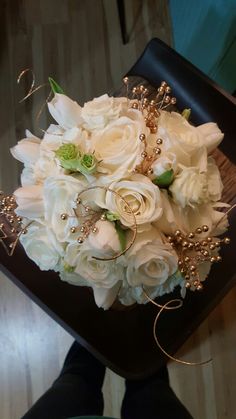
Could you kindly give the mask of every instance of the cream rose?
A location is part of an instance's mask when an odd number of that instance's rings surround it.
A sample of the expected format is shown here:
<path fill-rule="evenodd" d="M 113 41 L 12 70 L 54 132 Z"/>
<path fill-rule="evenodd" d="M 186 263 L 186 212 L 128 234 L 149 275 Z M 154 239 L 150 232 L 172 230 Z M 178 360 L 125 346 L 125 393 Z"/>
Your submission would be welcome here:
<path fill-rule="evenodd" d="M 99 177 L 99 184 L 108 184 L 131 175 L 137 164 L 139 164 L 141 160 L 141 154 L 144 148 L 143 144 L 139 138 L 140 134 L 148 135 L 149 130 L 146 128 L 142 114 L 138 111 L 130 111 L 129 117 L 122 117 L 109 124 L 109 126 L 104 130 L 94 134 L 91 138 L 92 145 L 90 146 L 94 149 L 96 158 L 100 162 L 98 170 L 105 175 Z"/>
<path fill-rule="evenodd" d="M 72 100 L 64 94 L 60 94 L 56 93 L 52 101 L 48 103 L 48 108 L 50 113 L 55 120 L 60 126 L 66 130 L 80 125 L 82 121 L 81 114 L 81 108 L 78 103 Z"/>
<path fill-rule="evenodd" d="M 102 95 L 102 96 L 95 98 L 91 101 L 85 103 L 81 111 L 81 115 L 85 122 L 84 127 L 90 131 L 104 129 L 108 124 L 110 122 L 119 118 L 122 109 L 122 105 L 127 102 L 127 98 L 118 98 L 110 97 L 106 94 Z"/>
<path fill-rule="evenodd" d="M 160 191 L 158 187 L 151 182 L 149 178 L 139 174 L 131 176 L 130 180 L 124 180 L 112 183 L 109 188 L 117 194 L 107 191 L 105 198 L 105 207 L 111 211 L 119 215 L 122 224 L 129 227 L 134 225 L 134 217 L 138 226 L 153 222 L 162 216 L 162 204 Z M 130 212 L 129 207 L 131 208 L 132 212 Z M 123 201 L 120 196 L 124 198 Z"/>
<path fill-rule="evenodd" d="M 27 233 L 20 236 L 20 241 L 24 248 L 28 257 L 32 260 L 38 265 L 41 270 L 58 270 L 58 265 L 61 257 L 63 256 L 64 252 L 63 246 L 57 241 L 55 236 L 52 230 L 45 226 L 41 224 L 35 222 L 27 228 Z"/>
<path fill-rule="evenodd" d="M 76 179 L 68 175 L 62 175 L 55 178 L 51 177 L 47 178 L 44 184 L 43 194 L 45 205 L 45 218 L 47 223 L 53 230 L 59 242 L 70 241 L 74 241 L 75 239 L 74 235 L 70 232 L 70 228 L 78 225 L 77 218 L 73 217 L 74 213 L 73 209 L 76 205 L 75 201 L 78 193 L 87 186 L 86 185 L 84 178 Z M 71 215 L 66 220 L 62 220 L 61 215 L 64 213 Z"/>
<path fill-rule="evenodd" d="M 178 268 L 178 259 L 177 255 L 170 245 L 164 241 L 160 233 L 154 229 L 153 231 L 138 234 L 136 239 L 133 245 L 126 255 L 127 270 L 126 275 L 128 284 L 133 287 L 143 286 L 148 287 L 157 287 L 161 286 L 166 282 L 168 278 L 176 272 Z"/>

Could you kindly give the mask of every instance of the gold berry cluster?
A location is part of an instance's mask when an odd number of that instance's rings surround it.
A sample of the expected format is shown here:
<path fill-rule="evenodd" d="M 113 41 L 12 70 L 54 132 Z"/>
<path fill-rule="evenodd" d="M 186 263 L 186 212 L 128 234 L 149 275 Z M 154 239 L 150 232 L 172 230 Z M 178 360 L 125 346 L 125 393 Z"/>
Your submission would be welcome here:
<path fill-rule="evenodd" d="M 198 266 L 202 263 L 207 261 L 211 263 L 219 262 L 222 260 L 221 256 L 216 253 L 220 248 L 222 244 L 229 244 L 230 240 L 228 237 L 221 239 L 209 236 L 201 237 L 202 233 L 206 233 L 210 230 L 206 224 L 201 227 L 198 227 L 195 231 L 185 234 L 179 230 L 175 231 L 174 235 L 169 235 L 167 238 L 168 241 L 175 250 L 179 259 L 178 263 L 180 271 L 186 282 L 185 283 L 186 288 L 189 288 L 200 291 L 203 287 L 199 277 Z"/>

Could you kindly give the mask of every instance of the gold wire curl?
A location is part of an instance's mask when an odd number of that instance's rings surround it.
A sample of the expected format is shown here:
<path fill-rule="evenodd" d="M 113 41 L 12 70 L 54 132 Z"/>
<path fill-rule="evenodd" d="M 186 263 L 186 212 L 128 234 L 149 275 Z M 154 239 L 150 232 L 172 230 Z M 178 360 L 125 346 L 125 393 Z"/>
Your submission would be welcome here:
<path fill-rule="evenodd" d="M 136 218 L 132 209 L 128 202 L 125 199 L 122 195 L 108 187 L 108 188 L 104 186 L 92 186 L 85 189 L 78 193 L 77 198 L 81 196 L 84 193 L 90 190 L 99 189 L 105 190 L 106 192 L 110 192 L 116 195 L 117 196 L 126 204 L 129 211 L 133 218 L 134 222 L 134 223 L 131 227 L 132 232 L 133 230 L 133 237 L 132 237 L 130 242 L 126 248 L 125 249 L 125 250 L 112 257 L 106 258 L 101 258 L 94 256 L 92 256 L 94 259 L 104 261 L 114 260 L 123 255 L 130 249 L 134 242 L 136 238 L 137 234 L 137 225 Z"/>
<path fill-rule="evenodd" d="M 162 346 L 159 341 L 157 337 L 156 331 L 157 327 L 157 323 L 161 315 L 164 310 L 174 310 L 182 307 L 183 305 L 183 300 L 179 298 L 180 299 L 174 299 L 170 300 L 166 303 L 163 305 L 161 305 L 155 302 L 146 292 L 142 286 L 144 294 L 151 303 L 159 308 L 160 308 L 160 310 L 157 314 L 154 321 L 153 326 L 153 336 L 156 343 L 161 352 L 170 359 L 178 363 L 186 365 L 195 366 L 199 366 L 207 364 L 211 362 L 213 358 L 209 358 L 208 360 L 197 362 L 193 362 L 182 360 L 179 359 L 169 354 Z M 170 305 L 174 303 L 175 304 L 174 306 Z"/>

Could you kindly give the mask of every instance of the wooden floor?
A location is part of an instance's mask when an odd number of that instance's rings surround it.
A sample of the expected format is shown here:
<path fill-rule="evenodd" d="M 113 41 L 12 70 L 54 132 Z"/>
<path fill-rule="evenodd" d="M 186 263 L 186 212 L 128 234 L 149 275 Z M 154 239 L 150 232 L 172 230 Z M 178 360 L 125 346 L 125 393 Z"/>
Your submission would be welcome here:
<path fill-rule="evenodd" d="M 38 105 L 45 97 L 46 91 L 40 92 L 23 104 L 18 104 L 30 82 L 25 80 L 19 88 L 16 84 L 17 76 L 22 69 L 30 67 L 34 69 L 38 85 L 44 83 L 49 75 L 55 78 L 64 88 L 66 92 L 81 103 L 85 100 L 113 89 L 118 86 L 122 77 L 135 61 L 142 51 L 148 40 L 157 35 L 171 45 L 171 29 L 168 11 L 168 2 L 164 0 L 125 0 L 126 16 L 129 44 L 122 45 L 117 9 L 116 0 L 1 0 L 0 5 L 1 24 L 0 29 L 1 56 L 0 79 L 0 139 L 1 143 L 0 164 L 0 187 L 6 191 L 13 191 L 19 181 L 19 167 L 9 154 L 9 147 L 23 137 L 25 128 L 36 130 L 35 117 Z M 49 386 L 58 374 L 67 350 L 73 339 L 2 274 L 0 274 L 0 419 L 18 419 Z M 173 363 L 169 365 L 172 385 L 177 394 L 188 408 L 195 419 L 236 419 L 236 373 L 235 358 L 236 336 L 236 290 L 232 290 L 225 299 L 184 346 L 180 355 L 192 361 L 212 357 L 214 362 L 204 367 L 187 367 Z M 124 391 L 124 383 L 121 378 L 108 371 L 104 385 L 105 403 L 105 414 L 120 418 L 119 410 Z M 43 128 L 47 125 L 47 119 L 44 113 L 40 123 Z"/>

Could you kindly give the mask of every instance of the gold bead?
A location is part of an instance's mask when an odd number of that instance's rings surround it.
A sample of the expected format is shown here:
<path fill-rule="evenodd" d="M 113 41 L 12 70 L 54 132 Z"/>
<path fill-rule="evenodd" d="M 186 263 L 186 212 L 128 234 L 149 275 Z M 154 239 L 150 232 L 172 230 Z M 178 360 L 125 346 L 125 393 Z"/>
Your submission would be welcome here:
<path fill-rule="evenodd" d="M 25 228 L 20 232 L 24 235 L 27 233 L 27 229 Z"/>
<path fill-rule="evenodd" d="M 212 263 L 216 262 L 216 258 L 214 256 L 210 258 L 210 262 Z"/>
<path fill-rule="evenodd" d="M 190 267 L 190 271 L 193 272 L 196 270 L 196 266 L 192 265 Z"/>
<path fill-rule="evenodd" d="M 187 264 L 190 260 L 190 259 L 187 255 L 184 259 L 184 260 Z"/>
<path fill-rule="evenodd" d="M 185 269 L 183 268 L 181 268 L 180 271 L 181 273 L 185 273 Z"/>
<path fill-rule="evenodd" d="M 204 232 L 208 232 L 209 228 L 207 225 L 203 225 L 202 228 L 202 229 Z"/>
<path fill-rule="evenodd" d="M 154 126 L 150 127 L 150 130 L 151 134 L 156 134 L 157 132 L 157 125 L 153 125 Z"/>
<path fill-rule="evenodd" d="M 224 243 L 228 245 L 230 243 L 230 239 L 231 238 L 227 237 L 225 238 L 224 239 Z"/>
<path fill-rule="evenodd" d="M 83 226 L 81 226 L 80 231 L 83 232 L 85 231 L 85 227 Z"/>
<path fill-rule="evenodd" d="M 83 237 L 80 236 L 77 240 L 78 243 L 81 244 L 82 244 L 84 240 L 83 241 Z"/>
<path fill-rule="evenodd" d="M 171 94 L 171 90 L 170 86 L 166 86 L 165 91 L 165 92 L 169 94 L 170 92 Z"/>
<path fill-rule="evenodd" d="M 212 242 L 212 238 L 210 237 L 208 237 L 207 240 L 209 243 Z"/>
<path fill-rule="evenodd" d="M 183 263 L 180 259 L 178 262 L 178 266 L 182 266 L 183 264 Z"/>
<path fill-rule="evenodd" d="M 137 104 L 136 102 L 132 104 L 132 108 L 134 109 L 138 109 L 138 102 Z"/>
<path fill-rule="evenodd" d="M 160 145 L 164 142 L 163 141 L 161 138 L 158 138 L 156 141 L 157 144 Z"/>
<path fill-rule="evenodd" d="M 81 204 L 81 199 L 79 198 L 77 198 L 76 203 L 77 205 Z"/>
<path fill-rule="evenodd" d="M 127 76 L 123 78 L 124 85 L 125 83 L 127 86 L 129 79 Z"/>
<path fill-rule="evenodd" d="M 76 227 L 71 227 L 70 229 L 71 233 L 75 233 L 76 231 Z"/>
<path fill-rule="evenodd" d="M 161 83 L 161 87 L 165 87 L 163 88 L 167 87 L 167 85 L 166 81 L 162 81 Z"/>
<path fill-rule="evenodd" d="M 149 168 L 147 172 L 148 175 L 152 175 L 153 173 L 153 169 L 151 168 Z"/>
<path fill-rule="evenodd" d="M 211 249 L 209 250 L 214 250 L 215 248 L 215 244 L 211 243 L 213 244 L 210 244 L 209 248 Z"/>
<path fill-rule="evenodd" d="M 96 233 L 98 230 L 97 226 L 96 228 L 95 226 L 92 230 L 93 233 Z"/>
<path fill-rule="evenodd" d="M 205 240 L 201 242 L 201 245 L 205 247 L 206 246 L 208 245 L 207 241 Z"/>
<path fill-rule="evenodd" d="M 217 262 L 221 262 L 222 260 L 222 258 L 219 254 L 216 258 Z"/>
<path fill-rule="evenodd" d="M 190 239 L 193 239 L 194 237 L 195 236 L 193 232 L 190 232 L 188 236 Z"/>
<path fill-rule="evenodd" d="M 187 273 L 185 276 L 185 280 L 189 280 L 190 278 L 190 277 Z"/>
<path fill-rule="evenodd" d="M 85 207 L 85 212 L 89 212 L 90 211 L 90 207 L 88 206 Z"/>
<path fill-rule="evenodd" d="M 168 236 L 167 238 L 168 242 L 172 242 L 173 240 L 172 236 Z"/>
<path fill-rule="evenodd" d="M 199 226 L 196 230 L 197 235 L 198 234 L 201 234 L 202 232 L 202 230 Z"/>
<path fill-rule="evenodd" d="M 191 284 L 188 280 L 185 284 L 185 286 L 188 290 L 191 286 Z"/>
<path fill-rule="evenodd" d="M 194 244 L 193 243 L 189 243 L 188 247 L 189 249 L 193 249 L 194 248 Z"/>
<path fill-rule="evenodd" d="M 199 281 L 197 280 L 196 279 L 193 283 L 193 284 L 196 288 L 199 284 Z"/>
<path fill-rule="evenodd" d="M 203 285 L 200 283 L 199 283 L 196 288 L 198 290 L 196 291 L 201 291 L 203 289 Z"/>
<path fill-rule="evenodd" d="M 203 254 L 205 257 L 209 256 L 209 253 L 206 249 L 203 253 Z"/>
<path fill-rule="evenodd" d="M 200 242 L 196 241 L 198 242 L 195 242 L 194 245 L 195 249 L 198 249 L 200 246 Z"/>
<path fill-rule="evenodd" d="M 135 87 L 132 89 L 132 93 L 134 93 L 134 95 L 137 91 L 137 87 Z"/>
<path fill-rule="evenodd" d="M 162 154 L 161 153 L 161 149 L 157 147 L 156 146 L 153 150 L 156 155 Z"/>
<path fill-rule="evenodd" d="M 180 236 L 181 235 L 181 231 L 180 230 L 176 230 L 174 234 L 176 235 L 174 236 Z"/>
<path fill-rule="evenodd" d="M 171 103 L 172 105 L 176 104 L 176 98 L 174 97 L 172 98 L 171 99 Z"/>
<path fill-rule="evenodd" d="M 217 241 L 214 243 L 216 247 L 220 247 L 221 246 L 221 242 L 219 241 Z"/>
<path fill-rule="evenodd" d="M 66 213 L 62 213 L 61 215 L 61 219 L 64 221 L 65 220 L 67 220 L 68 216 Z"/>
<path fill-rule="evenodd" d="M 102 221 L 106 220 L 106 215 L 104 214 L 103 213 L 100 217 L 100 218 Z"/>
<path fill-rule="evenodd" d="M 164 103 L 168 104 L 169 102 L 170 104 L 170 99 L 171 101 L 170 96 L 166 96 L 164 100 Z"/>
<path fill-rule="evenodd" d="M 144 135 L 143 133 L 139 135 L 140 142 L 141 140 L 142 142 L 145 141 L 146 138 L 145 133 Z"/>
<path fill-rule="evenodd" d="M 145 151 L 144 150 L 141 154 L 142 159 L 143 158 L 146 158 L 147 156 L 147 152 Z"/>
<path fill-rule="evenodd" d="M 145 86 L 141 85 L 139 87 L 140 92 L 142 93 L 144 91 L 144 87 Z"/>
<path fill-rule="evenodd" d="M 188 242 L 187 241 L 183 241 L 182 245 L 184 248 L 188 247 Z"/>

